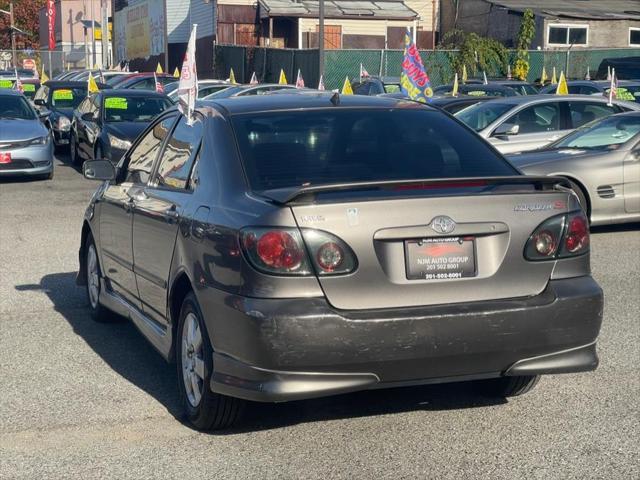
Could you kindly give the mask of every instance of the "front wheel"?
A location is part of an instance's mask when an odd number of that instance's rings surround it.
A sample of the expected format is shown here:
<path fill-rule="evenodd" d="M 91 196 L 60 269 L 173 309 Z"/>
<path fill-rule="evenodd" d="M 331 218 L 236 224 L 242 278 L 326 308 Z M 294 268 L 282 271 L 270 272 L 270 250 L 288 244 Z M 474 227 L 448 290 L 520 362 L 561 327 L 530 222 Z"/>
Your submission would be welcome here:
<path fill-rule="evenodd" d="M 213 430 L 231 427 L 239 419 L 244 401 L 218 394 L 211 391 L 210 386 L 212 371 L 212 356 L 213 352 L 200 309 L 194 294 L 190 292 L 185 298 L 182 305 L 176 340 L 177 346 L 177 364 L 179 389 L 189 422 L 196 428 L 200 430 Z"/>
<path fill-rule="evenodd" d="M 99 300 L 102 286 L 100 280 L 100 268 L 99 261 L 95 244 L 91 236 L 88 237 L 85 249 L 86 287 L 88 300 L 92 318 L 99 322 L 105 322 L 110 321 L 112 317 L 110 313 L 105 307 L 100 304 Z"/>

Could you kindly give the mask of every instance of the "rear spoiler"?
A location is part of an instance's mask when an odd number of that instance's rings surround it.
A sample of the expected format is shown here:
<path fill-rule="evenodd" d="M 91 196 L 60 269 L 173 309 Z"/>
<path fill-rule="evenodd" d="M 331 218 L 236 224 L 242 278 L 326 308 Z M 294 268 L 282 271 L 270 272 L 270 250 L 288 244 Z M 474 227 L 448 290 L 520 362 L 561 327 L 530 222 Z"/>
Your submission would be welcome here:
<path fill-rule="evenodd" d="M 489 191 L 498 186 L 507 185 L 531 185 L 537 190 L 552 190 L 559 186 L 570 188 L 569 182 L 562 177 L 517 175 L 519 176 L 480 177 L 398 180 L 363 182 L 338 183 L 321 185 L 274 189 L 254 192 L 280 204 L 285 204 L 312 201 L 317 194 L 324 193 L 347 191 L 382 190 L 405 190 L 480 187 L 485 187 L 482 191 Z"/>

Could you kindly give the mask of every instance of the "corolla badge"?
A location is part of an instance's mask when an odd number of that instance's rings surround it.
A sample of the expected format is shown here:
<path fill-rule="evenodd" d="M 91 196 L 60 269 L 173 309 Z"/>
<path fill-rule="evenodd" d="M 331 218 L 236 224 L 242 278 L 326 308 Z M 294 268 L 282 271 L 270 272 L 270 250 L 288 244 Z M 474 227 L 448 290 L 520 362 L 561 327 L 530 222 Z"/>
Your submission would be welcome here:
<path fill-rule="evenodd" d="M 452 232 L 455 230 L 456 224 L 450 217 L 446 216 L 437 216 L 431 221 L 430 226 L 435 232 L 443 234 L 447 234 Z"/>

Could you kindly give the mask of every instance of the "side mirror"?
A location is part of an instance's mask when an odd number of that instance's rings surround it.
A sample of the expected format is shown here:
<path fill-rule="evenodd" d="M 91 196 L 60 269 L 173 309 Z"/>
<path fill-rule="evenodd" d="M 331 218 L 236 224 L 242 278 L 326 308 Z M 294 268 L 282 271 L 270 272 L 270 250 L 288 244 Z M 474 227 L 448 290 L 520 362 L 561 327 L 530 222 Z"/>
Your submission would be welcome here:
<path fill-rule="evenodd" d="M 84 121 L 91 122 L 95 122 L 96 120 L 96 116 L 91 112 L 87 112 L 82 115 L 81 118 Z"/>
<path fill-rule="evenodd" d="M 92 180 L 98 180 L 103 181 L 116 179 L 116 170 L 113 164 L 108 160 L 103 159 L 101 160 L 95 160 L 85 161 L 83 165 L 83 174 L 85 178 Z"/>
<path fill-rule="evenodd" d="M 504 123 L 497 127 L 493 134 L 495 136 L 506 136 L 517 135 L 519 132 L 519 124 L 514 124 Z"/>
<path fill-rule="evenodd" d="M 43 110 L 38 112 L 38 116 L 40 120 L 44 122 L 51 114 L 51 111 L 49 110 Z"/>
<path fill-rule="evenodd" d="M 46 106 L 46 101 L 45 103 L 44 99 L 35 99 L 34 101 L 34 105 L 43 107 Z"/>

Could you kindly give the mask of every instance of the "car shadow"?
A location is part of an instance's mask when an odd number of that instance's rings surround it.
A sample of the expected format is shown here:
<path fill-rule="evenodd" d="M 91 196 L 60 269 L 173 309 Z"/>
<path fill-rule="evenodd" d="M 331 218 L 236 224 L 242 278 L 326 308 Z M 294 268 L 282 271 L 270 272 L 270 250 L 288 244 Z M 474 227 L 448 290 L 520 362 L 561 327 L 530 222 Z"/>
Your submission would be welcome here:
<path fill-rule="evenodd" d="M 590 232 L 593 234 L 608 233 L 623 232 L 632 231 L 636 231 L 640 230 L 640 222 L 631 222 L 633 223 L 616 224 L 612 225 L 594 226 L 590 227 Z"/>
<path fill-rule="evenodd" d="M 117 373 L 164 405 L 168 412 L 181 422 L 186 424 L 178 392 L 176 368 L 165 361 L 142 336 L 133 324 L 120 317 L 115 317 L 116 321 L 109 323 L 97 323 L 91 319 L 84 289 L 75 285 L 75 272 L 49 274 L 42 278 L 39 284 L 16 285 L 16 291 L 42 291 L 49 297 L 56 311 L 64 317 L 79 337 Z M 303 423 L 341 419 L 383 415 L 422 410 L 434 411 L 483 407 L 506 403 L 505 399 L 484 397 L 475 390 L 471 382 L 456 383 L 367 391 L 309 400 L 303 400 L 278 404 L 248 403 L 243 420 L 236 428 L 211 433 L 217 435 L 230 435 L 255 431 L 275 429 Z"/>

